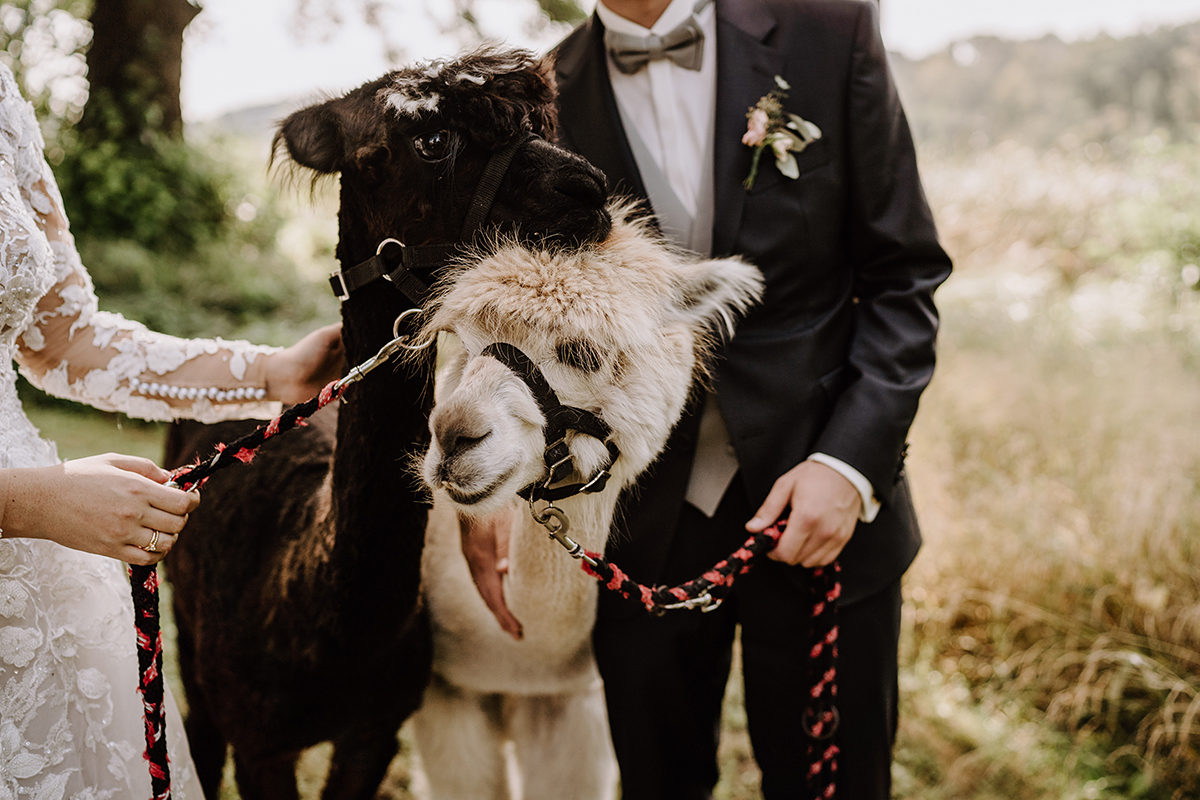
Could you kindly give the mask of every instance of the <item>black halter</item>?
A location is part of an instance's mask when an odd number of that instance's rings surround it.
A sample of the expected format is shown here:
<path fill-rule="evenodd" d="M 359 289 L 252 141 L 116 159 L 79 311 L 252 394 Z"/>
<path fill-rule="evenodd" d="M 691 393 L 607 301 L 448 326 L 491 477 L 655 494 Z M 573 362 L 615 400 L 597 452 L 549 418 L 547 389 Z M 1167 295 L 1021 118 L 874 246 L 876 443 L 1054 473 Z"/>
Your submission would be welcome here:
<path fill-rule="evenodd" d="M 374 256 L 358 264 L 332 273 L 329 280 L 333 292 L 340 301 L 346 300 L 352 292 L 380 278 L 388 280 L 416 306 L 423 307 L 429 294 L 432 274 L 444 266 L 467 245 L 473 242 L 481 230 L 503 179 L 518 150 L 532 139 L 538 138 L 536 134 L 528 133 L 517 138 L 491 155 L 467 212 L 458 242 L 450 244 L 407 246 L 398 240 L 390 238 L 380 243 Z"/>
<path fill-rule="evenodd" d="M 619 447 L 611 440 L 611 428 L 594 413 L 580 408 L 563 405 L 541 371 L 526 354 L 510 343 L 496 342 L 485 347 L 481 355 L 494 357 L 525 382 L 546 418 L 544 459 L 547 469 L 545 479 L 522 488 L 517 494 L 530 502 L 545 500 L 551 502 L 582 493 L 595 493 L 604 489 L 611 474 L 609 470 L 620 454 Z M 604 443 L 608 452 L 608 461 L 587 481 L 551 487 L 568 477 L 575 468 L 565 437 L 568 430 L 594 437 Z"/>

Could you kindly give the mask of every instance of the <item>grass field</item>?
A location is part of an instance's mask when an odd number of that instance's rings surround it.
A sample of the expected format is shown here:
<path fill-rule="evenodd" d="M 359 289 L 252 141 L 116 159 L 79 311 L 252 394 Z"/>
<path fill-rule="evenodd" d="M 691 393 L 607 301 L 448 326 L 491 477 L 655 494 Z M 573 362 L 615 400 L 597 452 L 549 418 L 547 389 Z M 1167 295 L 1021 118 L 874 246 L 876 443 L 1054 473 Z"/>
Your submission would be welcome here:
<path fill-rule="evenodd" d="M 928 158 L 923 165 L 929 194 L 957 271 L 938 296 L 944 320 L 938 371 L 913 428 L 909 471 L 927 543 L 907 579 L 901 685 L 901 724 L 894 772 L 897 797 L 907 800 L 1079 800 L 1200 797 L 1200 428 L 1196 421 L 1200 400 L 1200 232 L 1194 207 L 1200 180 L 1200 159 L 1193 151 L 1132 152 L 1118 160 L 1000 145 L 966 159 Z M 102 417 L 35 410 L 36 421 L 68 457 L 109 450 L 158 455 L 158 430 Z M 749 751 L 737 680 L 729 686 L 719 799 L 757 798 L 757 775 Z M 386 784 L 390 797 L 409 798 L 411 748 L 407 744 Z M 319 749 L 304 761 L 305 796 L 314 796 L 327 754 Z"/>

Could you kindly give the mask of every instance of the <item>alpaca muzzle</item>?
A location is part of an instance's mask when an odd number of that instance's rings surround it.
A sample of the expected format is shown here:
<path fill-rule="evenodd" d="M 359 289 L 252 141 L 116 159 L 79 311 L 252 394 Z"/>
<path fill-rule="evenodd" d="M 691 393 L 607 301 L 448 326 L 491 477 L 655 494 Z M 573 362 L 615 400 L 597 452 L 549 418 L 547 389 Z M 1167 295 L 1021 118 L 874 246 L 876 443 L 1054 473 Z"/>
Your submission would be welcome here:
<path fill-rule="evenodd" d="M 541 500 L 552 502 L 579 494 L 597 493 L 605 488 L 611 475 L 610 469 L 620 455 L 620 450 L 612 439 L 612 429 L 598 415 L 588 410 L 562 404 L 542 372 L 525 353 L 513 345 L 502 342 L 495 342 L 485 347 L 482 354 L 493 357 L 509 369 L 526 384 L 546 419 L 544 460 L 546 468 L 543 479 L 530 484 L 518 491 L 518 495 L 531 503 Z M 591 477 L 579 482 L 561 484 L 576 470 L 573 457 L 566 441 L 566 434 L 571 431 L 594 437 L 604 443 L 608 454 L 607 460 Z"/>

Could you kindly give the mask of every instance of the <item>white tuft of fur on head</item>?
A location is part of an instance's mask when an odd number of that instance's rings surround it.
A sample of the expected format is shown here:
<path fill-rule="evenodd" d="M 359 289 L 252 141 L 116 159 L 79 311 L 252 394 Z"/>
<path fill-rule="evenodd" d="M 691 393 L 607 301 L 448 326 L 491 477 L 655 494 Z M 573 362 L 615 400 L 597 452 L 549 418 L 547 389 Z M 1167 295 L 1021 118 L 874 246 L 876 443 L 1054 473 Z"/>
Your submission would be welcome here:
<path fill-rule="evenodd" d="M 436 113 L 443 93 L 465 84 L 476 87 L 482 87 L 495 76 L 529 68 L 535 62 L 532 53 L 518 49 L 508 49 L 493 45 L 485 45 L 462 57 L 453 59 L 440 58 L 417 63 L 412 67 L 395 73 L 390 85 L 380 91 L 378 97 L 386 105 L 403 117 L 415 118 L 424 113 Z"/>
<path fill-rule="evenodd" d="M 440 96 L 437 92 L 423 97 L 412 97 L 399 91 L 384 92 L 384 102 L 402 116 L 417 118 L 422 112 L 437 112 Z"/>

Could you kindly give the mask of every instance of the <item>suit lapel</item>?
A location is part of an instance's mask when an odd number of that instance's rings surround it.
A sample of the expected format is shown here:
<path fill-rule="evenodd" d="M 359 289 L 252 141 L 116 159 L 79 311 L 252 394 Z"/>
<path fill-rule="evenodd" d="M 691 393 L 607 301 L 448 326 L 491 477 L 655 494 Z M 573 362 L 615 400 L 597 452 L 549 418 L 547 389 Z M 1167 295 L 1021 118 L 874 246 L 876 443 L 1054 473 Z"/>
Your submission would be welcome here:
<path fill-rule="evenodd" d="M 556 60 L 559 94 L 560 125 L 563 131 L 563 144 L 583 156 L 606 174 L 612 194 L 630 196 L 647 201 L 647 192 L 637 169 L 633 153 L 620 123 L 615 97 L 608 75 L 603 42 L 603 26 L 594 14 L 576 34 L 564 41 L 557 51 Z"/>
<path fill-rule="evenodd" d="M 731 254 L 740 223 L 746 192 L 742 184 L 750 169 L 752 150 L 740 142 L 746 131 L 746 111 L 774 87 L 774 76 L 783 72 L 784 53 L 763 43 L 777 23 L 766 4 L 745 0 L 717 0 L 716 11 L 718 19 L 717 58 L 718 71 L 714 137 L 714 218 L 712 252 L 715 256 Z"/>

